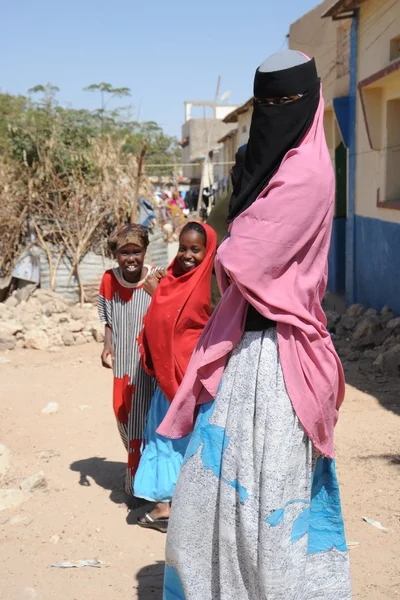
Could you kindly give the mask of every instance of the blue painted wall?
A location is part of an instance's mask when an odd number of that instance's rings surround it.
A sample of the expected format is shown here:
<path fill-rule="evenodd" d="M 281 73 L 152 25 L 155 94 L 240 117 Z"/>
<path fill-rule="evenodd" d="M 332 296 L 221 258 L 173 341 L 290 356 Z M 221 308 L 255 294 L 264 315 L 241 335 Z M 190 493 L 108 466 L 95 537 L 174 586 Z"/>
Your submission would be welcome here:
<path fill-rule="evenodd" d="M 395 314 L 400 314 L 400 224 L 385 222 L 380 220 L 355 215 L 355 270 L 354 277 L 356 301 L 379 310 L 385 305 L 389 305 Z"/>
<path fill-rule="evenodd" d="M 328 259 L 328 267 L 329 271 L 328 278 L 328 290 L 334 294 L 343 294 L 345 290 L 345 269 L 346 261 L 345 256 L 346 222 L 346 218 L 334 218 L 333 224 L 330 249 Z"/>

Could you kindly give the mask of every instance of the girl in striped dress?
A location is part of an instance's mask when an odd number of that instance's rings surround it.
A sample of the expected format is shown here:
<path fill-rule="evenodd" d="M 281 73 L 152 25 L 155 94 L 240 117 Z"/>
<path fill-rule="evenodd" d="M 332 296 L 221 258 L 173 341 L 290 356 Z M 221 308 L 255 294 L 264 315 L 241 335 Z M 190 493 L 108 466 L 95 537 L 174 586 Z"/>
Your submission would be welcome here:
<path fill-rule="evenodd" d="M 128 455 L 125 488 L 127 494 L 132 498 L 133 480 L 138 466 L 145 422 L 156 383 L 141 367 L 138 346 L 136 341 L 142 327 L 144 317 L 150 304 L 152 294 L 163 272 L 144 263 L 145 255 L 149 242 L 147 230 L 140 225 L 132 224 L 119 229 L 110 239 L 109 246 L 118 261 L 118 267 L 107 271 L 102 279 L 98 301 L 98 309 L 100 320 L 105 325 L 104 346 L 101 357 L 102 365 L 114 370 L 113 399 L 113 406 L 119 432 Z"/>

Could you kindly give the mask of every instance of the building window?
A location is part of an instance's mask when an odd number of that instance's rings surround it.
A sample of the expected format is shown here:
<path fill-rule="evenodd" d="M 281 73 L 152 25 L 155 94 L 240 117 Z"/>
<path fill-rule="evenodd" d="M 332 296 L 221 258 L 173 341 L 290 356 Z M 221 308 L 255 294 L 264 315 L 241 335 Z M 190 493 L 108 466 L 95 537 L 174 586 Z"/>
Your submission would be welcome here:
<path fill-rule="evenodd" d="M 386 159 L 386 202 L 400 202 L 400 171 L 399 167 L 400 161 L 400 97 L 387 102 L 387 136 Z"/>

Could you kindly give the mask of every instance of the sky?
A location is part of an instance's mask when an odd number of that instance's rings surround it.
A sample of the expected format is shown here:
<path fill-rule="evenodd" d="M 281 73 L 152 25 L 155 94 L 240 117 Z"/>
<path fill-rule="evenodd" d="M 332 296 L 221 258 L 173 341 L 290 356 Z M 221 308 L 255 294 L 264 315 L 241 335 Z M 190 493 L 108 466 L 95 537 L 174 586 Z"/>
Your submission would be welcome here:
<path fill-rule="evenodd" d="M 318 4 L 318 0 L 252 0 L 245 2 L 234 0 L 85 0 L 0 0 L 1 27 L 0 44 L 0 91 L 15 94 L 24 94 L 33 86 L 49 82 L 61 88 L 57 98 L 61 105 L 89 109 L 99 108 L 99 99 L 97 95 L 81 91 L 86 85 L 107 81 L 116 87 L 122 86 L 131 88 L 131 98 L 113 101 L 113 107 L 132 104 L 132 117 L 141 120 L 153 120 L 159 123 L 167 134 L 180 137 L 184 114 L 184 100 L 214 100 L 218 76 L 221 76 L 220 93 L 231 91 L 229 102 L 240 105 L 252 95 L 252 81 L 256 67 L 269 55 L 288 46 L 286 38 L 290 24 Z"/>

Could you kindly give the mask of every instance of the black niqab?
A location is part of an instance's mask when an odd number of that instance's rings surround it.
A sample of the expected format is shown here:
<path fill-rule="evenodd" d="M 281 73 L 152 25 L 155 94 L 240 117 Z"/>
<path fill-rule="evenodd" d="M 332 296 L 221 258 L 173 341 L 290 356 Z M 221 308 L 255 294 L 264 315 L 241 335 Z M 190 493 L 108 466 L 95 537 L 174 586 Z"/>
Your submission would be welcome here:
<path fill-rule="evenodd" d="M 266 187 L 288 151 L 298 146 L 310 128 L 318 107 L 320 96 L 320 84 L 314 59 L 307 62 L 284 70 L 269 72 L 256 71 L 254 86 L 254 97 L 258 99 L 273 98 L 304 94 L 299 100 L 285 104 L 269 104 L 265 101 L 255 101 L 249 137 L 243 164 L 240 164 L 242 157 L 237 155 L 237 162 L 232 172 L 234 188 L 229 204 L 228 223 L 249 207 Z"/>

